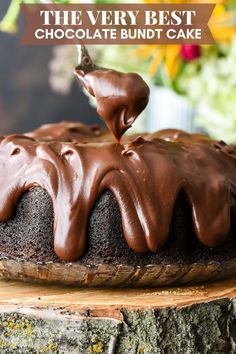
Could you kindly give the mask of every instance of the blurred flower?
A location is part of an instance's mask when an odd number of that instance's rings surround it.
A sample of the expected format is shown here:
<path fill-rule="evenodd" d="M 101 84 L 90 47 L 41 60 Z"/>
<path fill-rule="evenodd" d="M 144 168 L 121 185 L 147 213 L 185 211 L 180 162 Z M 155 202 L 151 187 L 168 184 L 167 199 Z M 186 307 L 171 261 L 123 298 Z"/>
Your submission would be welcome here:
<path fill-rule="evenodd" d="M 186 60 L 186 61 L 200 57 L 200 49 L 194 48 L 191 55 L 187 48 L 182 49 L 182 45 L 143 45 L 134 50 L 134 55 L 140 56 L 144 60 L 150 60 L 150 66 L 148 71 L 151 76 L 156 75 L 161 64 L 164 63 L 164 69 L 170 80 L 174 81 L 181 69 L 182 58 Z M 216 43 L 226 43 L 231 41 L 234 36 L 236 36 L 235 13 L 226 6 L 231 2 L 226 0 L 218 0 L 209 22 L 209 27 Z M 156 0 L 155 3 L 206 3 L 210 1 L 204 0 L 192 0 L 188 1 L 184 0 L 166 0 L 160 1 Z M 153 3 L 153 0 L 145 0 L 146 3 Z"/>
<path fill-rule="evenodd" d="M 143 45 L 138 47 L 133 51 L 133 55 L 141 58 L 144 60 L 152 59 L 150 65 L 148 69 L 148 74 L 153 77 L 156 73 L 162 61 L 164 63 L 164 67 L 170 78 L 173 79 L 175 78 L 178 72 L 181 63 L 180 50 L 180 45 Z"/>
<path fill-rule="evenodd" d="M 213 37 L 217 43 L 222 42 L 230 42 L 232 38 L 232 37 L 236 35 L 235 17 L 235 13 L 227 9 L 227 5 L 231 2 L 226 0 L 221 0 L 223 1 L 218 1 L 217 5 L 216 5 L 212 15 L 209 22 L 209 27 L 213 36 Z"/>
<path fill-rule="evenodd" d="M 201 66 L 201 71 L 197 64 L 193 62 L 186 67 L 178 78 L 178 86 L 191 102 L 197 106 L 197 117 L 196 117 L 198 124 L 205 128 L 213 137 L 223 139 L 229 143 L 236 143 L 236 72 L 234 69 L 236 66 L 236 39 L 232 43 L 226 56 L 216 57 L 217 56 L 206 57 L 202 56 L 199 62 Z"/>
<path fill-rule="evenodd" d="M 191 61 L 200 57 L 201 55 L 201 50 L 199 45 L 182 45 L 180 50 L 180 54 L 182 58 L 186 61 Z"/>

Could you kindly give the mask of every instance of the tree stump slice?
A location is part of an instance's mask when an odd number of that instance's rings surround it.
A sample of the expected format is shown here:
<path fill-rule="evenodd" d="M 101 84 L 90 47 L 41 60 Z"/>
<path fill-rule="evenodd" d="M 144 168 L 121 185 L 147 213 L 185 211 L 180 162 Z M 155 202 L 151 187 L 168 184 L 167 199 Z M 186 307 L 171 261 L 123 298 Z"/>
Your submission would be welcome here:
<path fill-rule="evenodd" d="M 183 287 L 172 287 L 145 289 L 106 289 L 76 288 L 51 285 L 31 284 L 9 281 L 0 281 L 0 353 L 27 353 L 39 353 L 92 354 L 97 353 L 114 354 L 213 354 L 236 353 L 236 279 L 222 281 L 195 286 Z"/>

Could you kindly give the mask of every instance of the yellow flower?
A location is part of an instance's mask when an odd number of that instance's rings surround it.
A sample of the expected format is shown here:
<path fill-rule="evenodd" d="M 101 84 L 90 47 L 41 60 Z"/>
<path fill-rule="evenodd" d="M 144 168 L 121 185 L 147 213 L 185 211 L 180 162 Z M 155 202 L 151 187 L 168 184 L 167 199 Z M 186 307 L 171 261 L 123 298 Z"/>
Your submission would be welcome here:
<path fill-rule="evenodd" d="M 149 67 L 148 73 L 150 76 L 154 76 L 161 62 L 163 61 L 166 72 L 169 73 L 170 78 L 173 79 L 175 78 L 178 72 L 181 60 L 179 53 L 180 49 L 180 45 L 142 45 L 134 50 L 132 53 L 140 57 L 145 60 L 151 58 L 151 63 Z"/>
<path fill-rule="evenodd" d="M 236 27 L 234 21 L 234 14 L 229 11 L 227 11 L 225 7 L 223 5 L 223 1 L 219 4 L 217 4 L 213 12 L 209 22 L 209 27 L 214 38 L 216 42 L 229 42 L 232 38 L 232 37 L 236 35 Z M 225 4 L 228 1 L 224 1 Z"/>
<path fill-rule="evenodd" d="M 163 61 L 165 70 L 171 80 L 175 79 L 179 71 L 181 63 L 180 51 L 181 45 L 142 45 L 134 50 L 135 54 L 145 60 L 150 59 L 151 61 L 148 73 L 152 76 L 157 72 L 159 66 Z M 227 10 L 225 6 L 229 2 L 226 0 L 219 0 L 215 1 L 216 5 L 209 22 L 209 27 L 214 38 L 217 43 L 222 43 L 229 42 L 236 34 L 236 27 L 234 21 L 234 14 Z M 209 3 L 209 0 L 192 0 L 188 1 L 184 0 L 161 0 L 159 1 L 155 1 L 155 3 L 187 3 L 185 4 L 194 3 Z M 153 0 L 145 0 L 145 3 L 153 3 Z"/>

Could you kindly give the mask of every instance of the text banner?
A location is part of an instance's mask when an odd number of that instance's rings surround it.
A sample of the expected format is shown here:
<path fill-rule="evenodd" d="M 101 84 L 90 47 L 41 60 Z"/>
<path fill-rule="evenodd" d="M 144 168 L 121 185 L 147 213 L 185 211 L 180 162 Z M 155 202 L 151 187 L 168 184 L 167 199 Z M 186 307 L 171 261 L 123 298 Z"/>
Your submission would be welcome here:
<path fill-rule="evenodd" d="M 25 32 L 22 39 L 22 44 L 136 44 L 213 44 L 214 40 L 208 26 L 208 22 L 216 4 L 72 4 L 68 5 L 30 4 L 22 4 L 21 7 L 25 15 L 27 23 Z"/>

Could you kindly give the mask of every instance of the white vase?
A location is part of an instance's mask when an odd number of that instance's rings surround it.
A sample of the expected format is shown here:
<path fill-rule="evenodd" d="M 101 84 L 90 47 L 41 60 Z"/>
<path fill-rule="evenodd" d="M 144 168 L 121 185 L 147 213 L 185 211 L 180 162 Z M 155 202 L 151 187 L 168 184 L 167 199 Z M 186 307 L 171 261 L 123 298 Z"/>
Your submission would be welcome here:
<path fill-rule="evenodd" d="M 164 87 L 152 86 L 151 90 L 149 102 L 146 112 L 145 127 L 147 131 L 151 132 L 164 129 L 172 128 L 184 130 L 188 132 L 199 132 L 202 130 L 194 124 L 194 119 L 196 111 L 188 102 L 184 96 L 179 95 L 172 90 L 168 88 Z"/>

